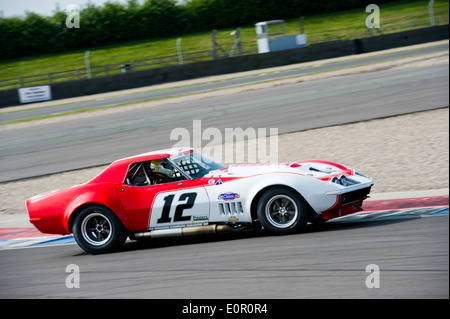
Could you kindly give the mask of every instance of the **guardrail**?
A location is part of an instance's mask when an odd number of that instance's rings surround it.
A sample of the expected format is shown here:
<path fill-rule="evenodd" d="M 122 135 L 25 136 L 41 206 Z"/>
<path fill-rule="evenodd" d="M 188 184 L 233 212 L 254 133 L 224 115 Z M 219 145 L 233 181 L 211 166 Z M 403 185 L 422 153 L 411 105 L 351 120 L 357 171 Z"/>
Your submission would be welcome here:
<path fill-rule="evenodd" d="M 96 77 L 109 76 L 114 74 L 131 72 L 136 71 L 169 66 L 179 64 L 179 55 L 171 55 L 173 56 L 168 56 L 144 59 L 127 62 L 90 67 L 90 78 Z M 74 80 L 85 79 L 89 78 L 88 73 L 85 68 L 79 68 L 79 69 L 48 73 L 44 74 L 7 79 L 0 80 L 0 90 L 5 89 L 14 89 L 33 86 L 44 85 L 60 82 Z M 211 51 L 207 50 L 194 52 L 184 53 L 182 56 L 184 63 L 191 63 L 214 59 Z"/>

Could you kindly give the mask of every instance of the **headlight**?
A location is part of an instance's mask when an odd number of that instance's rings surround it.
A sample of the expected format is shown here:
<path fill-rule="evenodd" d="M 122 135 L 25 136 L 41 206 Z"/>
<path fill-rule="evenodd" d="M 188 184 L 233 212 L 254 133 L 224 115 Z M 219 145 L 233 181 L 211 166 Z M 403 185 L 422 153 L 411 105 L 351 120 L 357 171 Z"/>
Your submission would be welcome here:
<path fill-rule="evenodd" d="M 349 186 L 357 184 L 359 184 L 359 182 L 353 179 L 347 177 L 343 175 L 342 174 L 339 178 L 335 176 L 330 181 L 337 184 L 344 186 Z"/>
<path fill-rule="evenodd" d="M 341 185 L 345 186 L 349 186 L 349 182 L 347 178 L 345 176 L 341 176 L 339 179 Z"/>

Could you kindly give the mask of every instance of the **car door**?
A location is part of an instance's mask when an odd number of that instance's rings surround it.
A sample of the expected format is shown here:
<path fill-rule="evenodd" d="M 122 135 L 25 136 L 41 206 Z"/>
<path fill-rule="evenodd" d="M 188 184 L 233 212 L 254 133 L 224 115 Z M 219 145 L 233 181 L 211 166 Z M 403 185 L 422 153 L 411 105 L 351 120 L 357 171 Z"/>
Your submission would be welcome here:
<path fill-rule="evenodd" d="M 133 225 L 137 231 L 151 230 L 156 229 L 174 227 L 180 227 L 196 225 L 207 224 L 209 220 L 209 199 L 206 191 L 203 186 L 194 180 L 186 179 L 187 180 L 178 181 L 155 185 L 143 186 L 135 186 L 127 184 L 121 184 L 117 185 L 117 189 L 121 203 Z"/>

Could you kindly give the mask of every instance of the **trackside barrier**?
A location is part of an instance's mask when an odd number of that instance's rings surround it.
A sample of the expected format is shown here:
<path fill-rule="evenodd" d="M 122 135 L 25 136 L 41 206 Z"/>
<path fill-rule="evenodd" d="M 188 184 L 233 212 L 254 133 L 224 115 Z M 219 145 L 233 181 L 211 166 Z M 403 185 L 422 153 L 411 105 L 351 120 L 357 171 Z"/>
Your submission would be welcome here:
<path fill-rule="evenodd" d="M 198 78 L 208 76 L 232 73 L 312 61 L 370 52 L 442 40 L 449 38 L 449 24 L 425 28 L 405 31 L 360 39 L 341 41 L 335 41 L 316 44 L 301 48 L 260 54 L 247 55 L 217 60 L 212 60 L 179 65 L 175 65 L 138 71 L 119 73 L 107 76 L 53 83 L 51 86 L 52 96 L 54 100 L 134 88 L 169 82 Z M 17 88 L 8 90 L 0 90 L 0 108 L 20 104 Z"/>
<path fill-rule="evenodd" d="M 163 57 L 135 60 L 126 62 L 89 67 L 89 71 L 84 68 L 41 74 L 0 80 L 0 90 L 12 88 L 11 89 L 53 84 L 59 82 L 102 76 L 108 76 L 119 73 L 161 67 L 178 64 L 178 56 L 163 56 Z M 183 60 L 187 63 L 197 62 L 205 60 L 211 59 L 212 55 L 210 51 L 198 51 L 183 54 Z"/>

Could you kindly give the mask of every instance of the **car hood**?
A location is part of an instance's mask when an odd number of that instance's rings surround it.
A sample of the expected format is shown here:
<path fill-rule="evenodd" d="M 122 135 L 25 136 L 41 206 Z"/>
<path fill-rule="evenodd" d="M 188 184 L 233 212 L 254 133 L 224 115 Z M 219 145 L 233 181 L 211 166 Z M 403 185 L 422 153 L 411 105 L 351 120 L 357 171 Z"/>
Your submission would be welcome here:
<path fill-rule="evenodd" d="M 220 175 L 224 177 L 228 176 L 231 177 L 245 177 L 262 174 L 273 173 L 294 173 L 306 176 L 310 176 L 321 179 L 326 179 L 333 176 L 344 175 L 352 175 L 353 170 L 332 162 L 318 161 L 297 161 L 299 162 L 280 163 L 274 164 L 270 163 L 260 164 L 240 164 L 230 165 L 226 168 L 219 170 L 212 171 L 205 177 L 211 177 Z"/>

